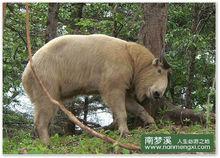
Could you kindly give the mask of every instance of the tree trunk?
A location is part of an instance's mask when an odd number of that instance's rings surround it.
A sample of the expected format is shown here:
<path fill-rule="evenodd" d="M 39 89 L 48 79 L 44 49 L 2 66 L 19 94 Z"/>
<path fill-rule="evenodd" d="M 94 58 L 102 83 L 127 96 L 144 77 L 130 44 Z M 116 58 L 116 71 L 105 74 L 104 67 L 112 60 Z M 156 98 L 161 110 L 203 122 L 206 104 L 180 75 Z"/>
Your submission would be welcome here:
<path fill-rule="evenodd" d="M 48 42 L 57 36 L 57 32 L 58 20 L 59 4 L 57 3 L 49 3 L 48 8 L 48 16 L 47 25 L 45 37 L 45 41 L 46 43 Z"/>
<path fill-rule="evenodd" d="M 6 7 L 7 3 L 3 3 L 3 20 L 6 14 Z"/>
<path fill-rule="evenodd" d="M 80 27 L 77 25 L 75 24 L 80 21 L 80 20 L 83 16 L 83 8 L 85 4 L 86 3 L 78 3 L 76 4 L 72 4 L 71 6 L 72 10 L 71 15 L 71 19 L 72 19 L 70 24 L 73 31 L 72 33 L 75 34 L 80 34 Z"/>
<path fill-rule="evenodd" d="M 189 60 L 188 65 L 188 74 L 186 95 L 185 102 L 185 106 L 188 108 L 192 109 L 193 103 L 192 105 L 192 101 L 193 83 L 195 71 L 195 61 L 197 49 L 195 45 L 191 45 L 188 51 Z M 200 14 L 199 16 L 200 10 L 200 4 L 195 3 L 193 9 L 193 14 L 192 25 L 191 29 L 192 35 L 196 35 L 198 33 L 198 29 L 200 18 Z M 195 41 L 195 38 L 192 39 L 192 43 L 194 43 L 193 41 Z"/>
<path fill-rule="evenodd" d="M 165 42 L 164 44 L 165 38 L 166 28 L 167 20 L 167 16 L 168 4 L 164 3 L 150 3 L 148 4 L 143 4 L 144 18 L 144 22 L 139 33 L 139 42 L 141 43 L 151 51 L 155 56 L 155 57 L 159 57 L 162 51 L 165 47 Z"/>
<path fill-rule="evenodd" d="M 85 98 L 84 102 L 84 106 L 83 109 L 84 115 L 83 119 L 86 123 L 87 122 L 88 108 L 89 103 L 89 99 L 88 96 L 83 97 Z"/>

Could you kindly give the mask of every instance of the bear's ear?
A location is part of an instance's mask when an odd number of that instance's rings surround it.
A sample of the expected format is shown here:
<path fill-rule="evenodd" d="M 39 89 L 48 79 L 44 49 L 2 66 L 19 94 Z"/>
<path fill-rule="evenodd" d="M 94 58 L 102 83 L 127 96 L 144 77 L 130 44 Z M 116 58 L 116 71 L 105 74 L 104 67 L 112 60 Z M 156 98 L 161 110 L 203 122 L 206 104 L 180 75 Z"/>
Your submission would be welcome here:
<path fill-rule="evenodd" d="M 167 70 L 171 68 L 170 64 L 169 64 L 165 58 L 163 56 L 162 61 L 163 68 Z"/>
<path fill-rule="evenodd" d="M 156 58 L 152 61 L 152 65 L 157 66 L 159 66 L 160 60 L 157 58 Z"/>

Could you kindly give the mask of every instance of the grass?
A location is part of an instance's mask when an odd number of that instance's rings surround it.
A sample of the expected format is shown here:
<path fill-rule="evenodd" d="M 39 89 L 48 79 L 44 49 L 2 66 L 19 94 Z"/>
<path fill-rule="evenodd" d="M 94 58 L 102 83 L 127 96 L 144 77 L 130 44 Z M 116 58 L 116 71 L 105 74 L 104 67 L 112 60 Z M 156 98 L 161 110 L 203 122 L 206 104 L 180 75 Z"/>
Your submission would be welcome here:
<path fill-rule="evenodd" d="M 102 140 L 98 139 L 91 136 L 86 133 L 80 135 L 66 136 L 60 136 L 57 134 L 51 137 L 51 140 L 49 146 L 43 145 L 39 139 L 33 139 L 31 134 L 22 130 L 18 130 L 14 136 L 10 138 L 8 137 L 3 138 L 3 153 L 6 154 L 111 154 L 115 153 L 120 154 L 132 154 L 137 152 L 127 150 L 102 141 Z M 209 127 L 208 131 L 203 127 L 199 125 L 186 126 L 180 127 L 182 126 L 177 126 L 167 123 L 166 125 L 162 125 L 157 129 L 147 129 L 141 128 L 135 129 L 131 131 L 132 136 L 127 138 L 121 138 L 121 142 L 125 143 L 129 143 L 140 144 L 140 139 L 141 135 L 145 133 L 150 134 L 162 133 L 166 134 L 191 133 L 215 133 L 214 126 Z M 116 131 L 104 131 L 102 130 L 98 132 L 104 133 L 111 137 L 115 139 L 119 139 L 119 133 Z"/>

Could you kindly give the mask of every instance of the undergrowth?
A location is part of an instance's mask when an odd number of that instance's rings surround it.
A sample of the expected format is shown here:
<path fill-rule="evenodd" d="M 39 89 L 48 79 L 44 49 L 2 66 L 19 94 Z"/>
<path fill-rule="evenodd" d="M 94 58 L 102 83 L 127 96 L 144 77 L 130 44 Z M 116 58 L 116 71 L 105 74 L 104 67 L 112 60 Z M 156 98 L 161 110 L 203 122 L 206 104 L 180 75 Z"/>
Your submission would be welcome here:
<path fill-rule="evenodd" d="M 6 154 L 111 154 L 115 153 L 120 154 L 124 154 L 143 153 L 141 152 L 136 152 L 127 150 L 102 141 L 101 139 L 95 138 L 91 136 L 84 132 L 80 135 L 64 136 L 60 136 L 57 134 L 51 137 L 49 146 L 43 145 L 39 139 L 33 139 L 31 134 L 22 130 L 17 130 L 13 137 L 9 137 L 5 136 L 3 139 L 3 153 Z M 132 136 L 125 138 L 121 138 L 120 141 L 124 143 L 131 143 L 140 145 L 140 141 L 141 135 L 145 133 L 148 134 L 165 133 L 163 134 L 194 133 L 215 133 L 214 126 L 210 126 L 208 130 L 201 125 L 183 126 L 177 126 L 170 123 L 166 123 L 166 125 L 157 126 L 160 128 L 151 129 L 139 128 L 131 131 Z M 106 134 L 111 137 L 117 140 L 119 137 L 119 133 L 116 131 L 108 131 L 100 130 L 99 132 Z"/>

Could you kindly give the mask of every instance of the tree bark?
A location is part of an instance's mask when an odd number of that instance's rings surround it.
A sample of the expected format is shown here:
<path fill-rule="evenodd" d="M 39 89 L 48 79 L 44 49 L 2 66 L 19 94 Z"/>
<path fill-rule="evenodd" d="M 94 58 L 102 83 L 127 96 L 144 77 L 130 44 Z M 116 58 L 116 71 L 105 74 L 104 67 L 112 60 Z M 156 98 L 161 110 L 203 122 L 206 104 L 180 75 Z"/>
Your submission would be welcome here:
<path fill-rule="evenodd" d="M 117 37 L 118 33 L 117 32 L 117 23 L 115 17 L 116 19 L 117 8 L 117 4 L 113 4 L 112 8 L 113 16 L 113 22 L 112 35 L 113 37 Z"/>
<path fill-rule="evenodd" d="M 83 18 L 83 8 L 85 4 L 86 3 L 78 3 L 76 4 L 72 4 L 71 6 L 72 10 L 71 15 L 71 19 L 72 19 L 70 24 L 73 31 L 72 33 L 75 34 L 80 34 L 80 27 L 75 24 L 80 21 L 81 18 Z"/>
<path fill-rule="evenodd" d="M 166 28 L 167 18 L 168 4 L 164 3 L 159 3 L 157 4 L 153 3 L 149 3 L 147 4 L 143 4 L 144 17 L 144 21 L 139 33 L 139 41 L 142 41 L 144 46 L 150 50 L 155 56 L 155 57 L 159 57 L 163 51 L 162 51 L 165 47 L 165 38 Z M 149 113 L 151 116 L 155 117 L 156 112 L 158 109 L 163 107 L 165 103 L 163 99 L 160 99 L 160 101 L 154 103 L 156 104 L 152 106 L 152 101 L 146 102 L 143 105 L 145 108 Z"/>
<path fill-rule="evenodd" d="M 6 14 L 6 7 L 7 3 L 3 3 L 3 20 Z"/>
<path fill-rule="evenodd" d="M 57 32 L 58 20 L 59 4 L 57 3 L 49 3 L 48 8 L 48 15 L 47 26 L 45 36 L 45 40 L 46 44 L 48 42 L 57 36 Z"/>
<path fill-rule="evenodd" d="M 139 42 L 144 44 L 143 45 L 146 47 L 156 56 L 154 57 L 159 57 L 162 51 L 165 47 L 165 42 L 164 44 L 165 38 L 166 28 L 167 20 L 167 16 L 168 4 L 166 3 L 149 3 L 147 4 L 143 4 L 144 18 L 144 22 L 139 33 Z"/>
<path fill-rule="evenodd" d="M 83 109 L 84 115 L 83 119 L 85 122 L 86 124 L 87 120 L 88 110 L 89 100 L 88 96 L 83 97 L 85 98 L 84 102 L 84 106 Z"/>
<path fill-rule="evenodd" d="M 192 101 L 193 83 L 195 71 L 195 65 L 196 61 L 195 60 L 197 52 L 197 49 L 195 45 L 191 45 L 188 52 L 189 59 L 188 66 L 188 74 L 186 95 L 185 102 L 185 106 L 188 108 L 192 109 L 193 105 Z M 195 3 L 193 9 L 193 14 L 192 25 L 191 29 L 192 35 L 196 35 L 198 33 L 198 29 L 200 18 L 200 14 L 199 16 L 200 10 L 199 4 Z M 192 43 L 194 43 L 195 39 L 196 38 L 191 39 L 193 40 Z"/>

